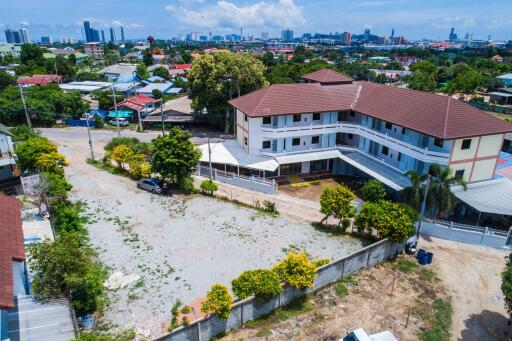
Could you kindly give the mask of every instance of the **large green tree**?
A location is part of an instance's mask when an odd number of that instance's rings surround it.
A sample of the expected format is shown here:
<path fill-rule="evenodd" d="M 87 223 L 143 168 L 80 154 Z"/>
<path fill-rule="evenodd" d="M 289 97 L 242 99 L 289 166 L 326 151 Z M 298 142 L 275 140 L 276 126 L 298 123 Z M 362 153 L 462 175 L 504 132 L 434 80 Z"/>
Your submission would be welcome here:
<path fill-rule="evenodd" d="M 234 97 L 240 96 L 265 86 L 268 84 L 264 74 L 264 67 L 263 63 L 247 54 L 243 55 L 229 52 L 221 52 L 213 54 L 206 54 L 195 60 L 188 75 L 190 86 L 190 91 L 189 96 L 192 100 L 192 106 L 198 112 L 206 111 L 213 121 L 220 116 L 225 115 L 225 132 L 229 131 L 229 107 L 228 100 Z"/>
<path fill-rule="evenodd" d="M 353 192 L 345 185 L 337 185 L 334 189 L 330 188 L 326 188 L 322 193 L 320 199 L 320 206 L 321 204 L 320 212 L 325 215 L 321 222 L 323 222 L 329 217 L 334 217 L 335 219 L 339 219 L 339 224 L 341 224 L 342 220 L 353 217 L 355 214 L 355 208 L 352 204 L 352 200 L 354 200 L 355 196 Z"/>
<path fill-rule="evenodd" d="M 455 185 L 462 185 L 465 191 L 466 187 L 466 183 L 462 178 L 454 176 L 453 170 L 448 167 L 443 167 L 435 164 L 430 166 L 429 172 L 431 176 L 429 191 L 427 198 L 427 204 L 429 209 L 434 209 L 438 215 L 454 207 L 456 203 L 456 200 L 450 188 Z"/>
<path fill-rule="evenodd" d="M 201 153 L 191 141 L 191 134 L 187 131 L 175 126 L 166 135 L 157 137 L 152 142 L 152 153 L 151 166 L 153 171 L 159 173 L 163 180 L 176 184 L 182 184 L 184 180 L 190 178 L 193 168 L 198 164 Z"/>
<path fill-rule="evenodd" d="M 16 147 L 16 154 L 18 158 L 18 165 L 22 171 L 28 170 L 30 171 L 34 171 L 38 169 L 37 159 L 43 154 L 48 154 L 52 153 L 57 152 L 57 147 L 46 138 L 38 136 L 30 138 L 23 142 L 19 143 Z"/>
<path fill-rule="evenodd" d="M 506 265 L 504 269 L 501 274 L 502 280 L 501 289 L 503 293 L 505 302 L 505 307 L 509 316 L 512 316 L 512 253 L 505 257 L 506 261 Z"/>

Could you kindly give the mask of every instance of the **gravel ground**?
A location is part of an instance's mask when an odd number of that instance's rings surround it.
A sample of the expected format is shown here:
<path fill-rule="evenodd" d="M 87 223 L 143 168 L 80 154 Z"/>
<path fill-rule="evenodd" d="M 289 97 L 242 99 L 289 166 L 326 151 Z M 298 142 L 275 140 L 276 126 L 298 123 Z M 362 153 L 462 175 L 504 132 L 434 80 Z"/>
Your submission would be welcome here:
<path fill-rule="evenodd" d="M 92 245 L 98 248 L 102 260 L 110 269 L 110 273 L 121 271 L 127 274 L 136 273 L 143 279 L 120 290 L 110 292 L 110 303 L 105 312 L 103 322 L 114 330 L 133 328 L 150 329 L 152 338 L 164 333 L 170 317 L 170 310 L 175 300 L 179 299 L 186 303 L 204 295 L 213 283 L 229 284 L 231 280 L 245 270 L 270 266 L 285 255 L 288 250 L 296 248 L 305 250 L 315 257 L 329 257 L 335 259 L 361 248 L 361 241 L 348 237 L 331 236 L 316 230 L 308 223 L 282 215 L 274 217 L 216 199 L 200 196 L 181 196 L 165 197 L 138 190 L 130 179 L 110 174 L 85 163 L 87 146 L 68 136 L 54 139 L 69 162 L 66 173 L 73 188 L 71 195 L 72 200 L 82 200 L 88 203 L 87 212 L 90 219 L 88 226 Z"/>

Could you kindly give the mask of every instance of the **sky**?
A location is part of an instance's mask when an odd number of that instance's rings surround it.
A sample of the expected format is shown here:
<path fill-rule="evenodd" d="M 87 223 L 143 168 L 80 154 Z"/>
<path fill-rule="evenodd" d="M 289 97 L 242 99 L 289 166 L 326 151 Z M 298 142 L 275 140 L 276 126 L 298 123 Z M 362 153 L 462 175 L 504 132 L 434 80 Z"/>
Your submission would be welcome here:
<path fill-rule="evenodd" d="M 310 0 L 145 0 L 0 0 L 0 29 L 26 27 L 32 40 L 40 40 L 41 36 L 52 36 L 55 41 L 65 36 L 83 40 L 82 21 L 89 20 L 93 28 L 104 29 L 108 40 L 108 28 L 124 25 L 126 39 L 146 38 L 149 34 L 157 38 L 165 39 L 192 32 L 220 34 L 239 33 L 242 26 L 245 35 L 252 34 L 258 37 L 265 31 L 272 37 L 279 36 L 282 29 L 289 28 L 295 31 L 295 37 L 305 32 L 316 33 L 344 32 L 361 33 L 368 27 L 376 35 L 390 35 L 393 27 L 396 35 L 402 35 L 409 39 L 427 38 L 446 40 L 451 26 L 455 27 L 460 38 L 470 31 L 475 39 L 487 39 L 488 35 L 495 40 L 512 39 L 512 0 Z M 5 41 L 5 35 L 1 33 L 0 41 Z"/>

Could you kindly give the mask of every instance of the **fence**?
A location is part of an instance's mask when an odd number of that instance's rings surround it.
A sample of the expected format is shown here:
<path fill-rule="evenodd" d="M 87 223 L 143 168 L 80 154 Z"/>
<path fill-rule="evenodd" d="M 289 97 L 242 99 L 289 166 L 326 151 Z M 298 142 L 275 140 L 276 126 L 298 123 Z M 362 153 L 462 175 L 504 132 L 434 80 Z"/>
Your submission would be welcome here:
<path fill-rule="evenodd" d="M 34 193 L 36 189 L 40 182 L 40 175 L 38 174 L 33 174 L 35 175 L 25 176 L 21 177 L 21 183 L 25 194 L 29 194 Z"/>
<path fill-rule="evenodd" d="M 161 341 L 206 341 L 217 335 L 242 326 L 245 322 L 256 319 L 267 314 L 280 307 L 286 306 L 296 299 L 307 294 L 315 291 L 335 282 L 340 278 L 359 271 L 365 268 L 371 267 L 381 262 L 394 257 L 402 250 L 403 244 L 393 242 L 389 239 L 385 239 L 357 251 L 318 269 L 313 289 L 297 289 L 286 286 L 282 293 L 265 302 L 257 300 L 253 297 L 237 302 L 232 306 L 230 315 L 227 320 L 222 320 L 213 315 L 193 322 L 189 325 L 178 328 L 168 334 L 155 339 Z"/>
<path fill-rule="evenodd" d="M 510 230 L 506 231 L 498 230 L 487 227 L 482 227 L 474 225 L 467 225 L 443 220 L 431 219 L 424 219 L 421 228 L 421 233 L 427 235 L 444 239 L 467 243 L 481 245 L 496 248 L 501 248 L 508 247 L 509 243 Z"/>
<path fill-rule="evenodd" d="M 277 185 L 276 181 L 255 176 L 245 176 L 230 172 L 221 171 L 214 168 L 212 170 L 213 172 L 212 177 L 216 180 L 222 182 L 257 191 L 269 194 L 275 194 L 277 190 Z M 210 177 L 210 169 L 207 167 L 198 165 L 196 171 L 196 175 L 204 177 Z"/>
<path fill-rule="evenodd" d="M 508 114 L 512 114 L 512 108 L 509 108 L 501 106 L 484 103 L 475 102 L 469 101 L 467 103 L 482 110 L 490 111 L 498 113 Z"/>
<path fill-rule="evenodd" d="M 85 120 L 78 120 L 70 119 L 65 121 L 65 124 L 69 126 L 82 127 L 87 127 L 87 121 Z M 93 128 L 94 126 L 95 128 L 96 124 L 94 120 L 89 120 L 89 127 Z"/>

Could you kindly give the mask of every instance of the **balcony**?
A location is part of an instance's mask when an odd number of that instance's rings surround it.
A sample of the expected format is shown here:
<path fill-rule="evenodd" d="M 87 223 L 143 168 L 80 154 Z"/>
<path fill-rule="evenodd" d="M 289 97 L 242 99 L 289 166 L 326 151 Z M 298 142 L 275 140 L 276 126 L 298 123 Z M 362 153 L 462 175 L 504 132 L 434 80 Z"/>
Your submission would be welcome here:
<path fill-rule="evenodd" d="M 337 122 L 330 124 L 321 124 L 317 125 L 313 124 L 298 126 L 276 128 L 270 127 L 262 127 L 261 132 L 266 138 L 275 139 L 289 137 L 296 137 L 319 134 L 339 133 L 338 132 L 358 135 L 390 148 L 424 162 L 429 163 L 435 163 L 443 165 L 447 165 L 450 157 L 450 153 L 432 151 L 427 148 L 416 146 L 385 133 L 380 132 L 353 122 Z"/>

